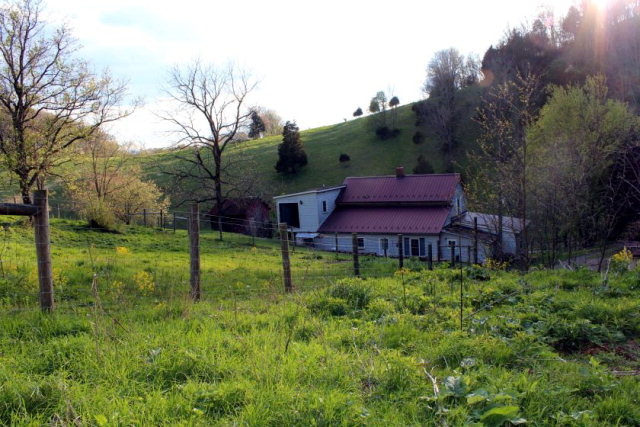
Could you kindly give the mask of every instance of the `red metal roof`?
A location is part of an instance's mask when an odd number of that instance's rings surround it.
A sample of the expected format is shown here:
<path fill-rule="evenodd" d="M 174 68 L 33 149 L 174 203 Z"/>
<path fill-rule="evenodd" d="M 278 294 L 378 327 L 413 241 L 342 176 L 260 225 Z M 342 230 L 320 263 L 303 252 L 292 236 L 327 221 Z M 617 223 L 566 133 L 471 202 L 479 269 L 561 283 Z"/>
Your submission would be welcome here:
<path fill-rule="evenodd" d="M 403 203 L 421 203 L 450 202 L 455 193 L 456 187 L 460 180 L 460 174 L 430 174 L 428 175 L 409 175 L 399 178 L 395 176 L 353 177 L 346 178 L 343 183 L 346 187 L 338 200 L 339 203 Z"/>
<path fill-rule="evenodd" d="M 440 232 L 450 211 L 449 207 L 404 206 L 400 207 L 374 206 L 364 206 L 360 207 L 338 207 L 317 230 L 321 233 L 332 233 L 336 232 L 343 233 L 351 232 L 362 233 L 371 233 L 436 234 Z"/>

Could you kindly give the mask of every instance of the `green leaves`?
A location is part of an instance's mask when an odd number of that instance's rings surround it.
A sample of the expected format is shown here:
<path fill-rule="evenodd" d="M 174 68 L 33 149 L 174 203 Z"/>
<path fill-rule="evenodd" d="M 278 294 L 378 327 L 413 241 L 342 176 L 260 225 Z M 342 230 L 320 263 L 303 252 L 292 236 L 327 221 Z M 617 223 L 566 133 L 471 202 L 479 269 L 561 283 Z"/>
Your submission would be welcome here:
<path fill-rule="evenodd" d="M 515 425 L 525 424 L 526 420 L 518 417 L 519 410 L 519 406 L 503 406 L 490 409 L 483 414 L 480 418 L 481 423 L 486 426 L 493 426 L 498 427 L 508 423 Z"/>

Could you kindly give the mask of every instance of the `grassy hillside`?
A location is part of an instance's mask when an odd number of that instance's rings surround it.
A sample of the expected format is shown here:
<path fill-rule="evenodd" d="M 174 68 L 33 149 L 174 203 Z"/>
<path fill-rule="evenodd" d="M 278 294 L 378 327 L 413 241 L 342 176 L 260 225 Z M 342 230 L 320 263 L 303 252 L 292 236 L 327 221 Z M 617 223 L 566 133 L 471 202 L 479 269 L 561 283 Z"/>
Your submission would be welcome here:
<path fill-rule="evenodd" d="M 537 271 L 526 275 L 478 268 L 452 270 L 442 266 L 430 272 L 417 263 L 395 274 L 391 263 L 371 258 L 362 261 L 366 279 L 350 279 L 347 259 L 298 248 L 292 260 L 298 292 L 286 296 L 281 290 L 277 242 L 262 240 L 253 248 L 246 236 L 226 236 L 222 243 L 209 233 L 203 233 L 204 301 L 193 305 L 186 300 L 187 243 L 184 232 L 172 233 L 134 227 L 119 235 L 93 232 L 77 222 L 53 220 L 53 250 L 59 311 L 42 316 L 36 308 L 35 271 L 31 230 L 7 222 L 0 243 L 0 395 L 0 424 L 162 425 L 472 425 L 496 426 L 514 423 L 565 425 L 635 425 L 640 417 L 640 384 L 637 380 L 640 327 L 637 311 L 640 300 L 640 271 L 612 273 L 609 284 L 603 287 L 599 276 L 589 271 Z M 460 278 L 463 282 L 463 328 L 459 325 Z"/>
<path fill-rule="evenodd" d="M 241 143 L 233 147 L 228 153 L 230 158 L 242 160 L 234 167 L 249 169 L 258 182 L 255 192 L 268 198 L 274 195 L 314 188 L 324 185 L 330 186 L 340 184 L 346 176 L 393 174 L 396 166 L 404 166 L 410 174 L 420 154 L 424 155 L 438 173 L 445 170 L 440 140 L 431 128 L 420 128 L 426 138 L 422 144 L 413 143 L 412 138 L 416 130 L 415 124 L 416 118 L 411 109 L 411 103 L 398 108 L 397 126 L 401 131 L 400 136 L 385 141 L 377 139 L 370 124 L 370 117 L 364 117 L 337 124 L 300 132 L 310 162 L 297 175 L 284 177 L 276 173 L 274 167 L 277 160 L 277 147 L 283 138 L 279 135 Z M 470 118 L 475 110 L 481 88 L 473 87 L 462 91 L 458 100 L 458 111 L 462 118 L 456 134 L 459 144 L 454 154 L 459 170 L 464 166 L 467 152 L 473 149 L 478 130 L 476 125 Z M 161 173 L 175 167 L 175 160 L 169 152 L 140 157 L 149 175 L 164 187 L 169 187 L 170 177 Z M 351 161 L 341 165 L 338 160 L 341 153 L 349 154 Z M 188 182 L 181 190 L 193 188 Z"/>

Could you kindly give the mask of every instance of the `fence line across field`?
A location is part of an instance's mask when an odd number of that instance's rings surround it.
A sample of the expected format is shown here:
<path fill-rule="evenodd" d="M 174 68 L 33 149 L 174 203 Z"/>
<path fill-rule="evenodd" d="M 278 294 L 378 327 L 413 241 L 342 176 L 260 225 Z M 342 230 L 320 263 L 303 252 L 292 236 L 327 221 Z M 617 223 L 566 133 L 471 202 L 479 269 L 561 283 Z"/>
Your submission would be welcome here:
<path fill-rule="evenodd" d="M 311 246 L 303 245 L 306 251 L 296 254 L 297 240 L 286 223 L 281 223 L 276 227 L 267 224 L 264 229 L 276 230 L 280 245 L 282 289 L 285 293 L 291 293 L 296 287 L 296 282 L 306 285 L 309 280 L 328 282 L 349 276 L 358 277 L 390 277 L 396 272 L 395 261 L 384 264 L 369 265 L 370 254 L 361 253 L 358 233 L 351 233 L 351 250 L 341 252 L 328 243 L 319 243 Z M 37 256 L 41 310 L 52 311 L 54 307 L 54 296 L 49 229 L 49 211 L 47 203 L 47 191 L 34 193 L 34 205 L 0 204 L 0 214 L 20 214 L 34 217 L 35 244 Z M 177 219 L 186 221 L 187 227 L 189 262 L 189 289 L 187 294 L 195 302 L 201 299 L 202 294 L 201 250 L 201 226 L 203 222 L 213 225 L 214 218 L 222 232 L 221 225 L 230 224 L 264 223 L 256 221 L 200 213 L 198 203 L 191 205 L 189 212 L 174 210 L 171 214 L 174 232 Z M 273 255 L 278 250 L 273 246 L 275 242 L 273 238 L 251 236 L 253 249 Z M 404 235 L 397 234 L 398 252 L 397 268 L 402 270 L 410 257 L 405 254 Z M 443 247 L 451 250 L 451 266 L 461 265 L 461 260 L 456 260 L 455 249 L 467 248 L 470 263 L 470 247 L 452 244 Z M 433 246 L 429 243 L 427 257 L 422 257 L 423 263 L 418 265 L 432 269 L 434 261 Z M 164 211 L 152 212 L 143 211 L 142 215 L 146 218 L 156 214 L 160 219 L 159 224 L 162 228 L 167 217 Z M 79 296 L 77 292 L 60 292 L 62 300 Z M 246 248 L 246 245 L 235 242 L 229 242 L 227 247 Z M 256 240 L 270 243 L 271 247 L 261 247 L 256 245 Z M 336 258 L 331 257 L 323 258 L 334 248 Z M 90 256 L 93 243 L 88 242 Z"/>

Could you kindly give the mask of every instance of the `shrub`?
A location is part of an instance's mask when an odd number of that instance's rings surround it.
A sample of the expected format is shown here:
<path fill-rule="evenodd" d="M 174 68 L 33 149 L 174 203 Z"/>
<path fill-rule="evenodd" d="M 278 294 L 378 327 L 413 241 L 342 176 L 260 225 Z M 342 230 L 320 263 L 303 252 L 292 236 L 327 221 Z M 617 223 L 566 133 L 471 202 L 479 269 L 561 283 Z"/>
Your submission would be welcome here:
<path fill-rule="evenodd" d="M 344 299 L 323 296 L 323 297 L 316 298 L 311 301 L 308 306 L 311 312 L 325 315 L 336 316 L 343 316 L 347 314 L 349 310 L 347 303 Z"/>
<path fill-rule="evenodd" d="M 502 262 L 498 260 L 490 258 L 488 258 L 484 261 L 483 266 L 486 268 L 490 270 L 505 270 L 507 269 L 509 265 L 506 261 Z"/>
<path fill-rule="evenodd" d="M 328 293 L 331 297 L 343 299 L 349 304 L 350 308 L 357 310 L 361 310 L 367 307 L 371 299 L 372 293 L 372 288 L 359 279 L 343 279 L 329 289 Z"/>
<path fill-rule="evenodd" d="M 380 298 L 374 298 L 370 303 L 367 310 L 367 317 L 376 320 L 382 318 L 391 314 L 395 312 L 394 305 L 390 302 L 384 299 Z"/>
<path fill-rule="evenodd" d="M 628 270 L 631 263 L 633 259 L 633 256 L 630 250 L 625 247 L 622 250 L 615 254 L 611 258 L 611 270 L 617 273 L 620 274 Z"/>
<path fill-rule="evenodd" d="M 380 126 L 375 129 L 375 133 L 378 138 L 382 140 L 390 139 L 391 135 L 391 130 L 386 126 Z"/>
<path fill-rule="evenodd" d="M 84 209 L 83 214 L 87 221 L 89 226 L 96 229 L 113 232 L 119 232 L 120 228 L 114 213 L 111 209 L 105 202 L 97 200 L 90 201 Z"/>
<path fill-rule="evenodd" d="M 339 156 L 339 162 L 341 163 L 348 162 L 351 160 L 349 155 L 345 153 L 341 153 Z"/>

